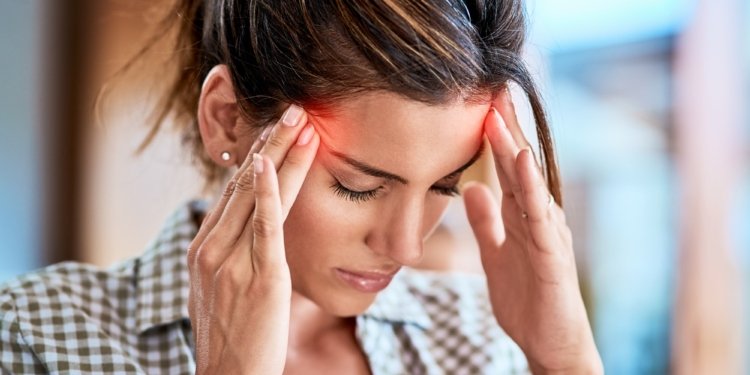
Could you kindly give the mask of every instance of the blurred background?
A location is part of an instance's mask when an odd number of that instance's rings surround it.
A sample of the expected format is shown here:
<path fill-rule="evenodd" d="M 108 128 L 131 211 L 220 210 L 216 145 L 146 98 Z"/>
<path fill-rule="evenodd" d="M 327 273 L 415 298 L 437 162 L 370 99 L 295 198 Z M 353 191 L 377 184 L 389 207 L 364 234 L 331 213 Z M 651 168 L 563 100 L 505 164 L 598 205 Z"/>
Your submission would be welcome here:
<path fill-rule="evenodd" d="M 750 239 L 750 4 L 742 0 L 584 0 L 552 1 L 527 1 L 530 28 L 527 56 L 547 102 L 562 172 L 566 210 L 573 233 L 582 287 L 602 358 L 608 374 L 747 374 L 747 315 L 743 306 L 750 280 L 747 273 Z M 138 158 L 133 153 L 146 133 L 145 118 L 151 90 L 133 81 L 119 82 L 112 95 L 95 106 L 98 91 L 112 89 L 109 78 L 145 41 L 157 16 L 148 0 L 55 1 L 51 0 L 0 0 L 0 181 L 0 280 L 62 260 L 79 260 L 103 266 L 139 254 L 170 212 L 185 200 L 201 195 L 201 180 L 176 134 L 165 132 Z M 454 203 L 428 245 L 432 250 L 423 267 L 481 273 L 475 246 L 459 202 Z M 490 181 L 490 160 L 483 162 L 469 175 Z M 528 134 L 533 134 L 529 113 L 521 113 Z"/>

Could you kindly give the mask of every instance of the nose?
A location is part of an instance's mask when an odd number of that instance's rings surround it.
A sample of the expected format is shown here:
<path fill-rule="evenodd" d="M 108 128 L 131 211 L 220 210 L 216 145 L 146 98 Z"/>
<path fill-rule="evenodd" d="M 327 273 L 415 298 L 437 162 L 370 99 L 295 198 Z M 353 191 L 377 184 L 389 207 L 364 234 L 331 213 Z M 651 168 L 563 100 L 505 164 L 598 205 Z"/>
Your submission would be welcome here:
<path fill-rule="evenodd" d="M 393 205 L 388 211 L 376 219 L 378 224 L 370 233 L 366 241 L 368 245 L 374 252 L 387 257 L 401 265 L 414 266 L 419 263 L 423 255 L 423 235 L 424 201 L 419 199 L 411 199 Z"/>

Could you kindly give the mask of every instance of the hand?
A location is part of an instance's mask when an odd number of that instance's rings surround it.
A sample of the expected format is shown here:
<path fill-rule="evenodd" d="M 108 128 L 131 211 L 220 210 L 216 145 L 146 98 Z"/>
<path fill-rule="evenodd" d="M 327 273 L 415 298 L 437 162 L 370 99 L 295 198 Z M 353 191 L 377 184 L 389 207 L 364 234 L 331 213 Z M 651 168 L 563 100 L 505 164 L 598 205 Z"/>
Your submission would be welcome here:
<path fill-rule="evenodd" d="M 311 125 L 307 125 L 307 116 L 302 113 L 295 126 L 275 125 L 266 142 L 260 139 L 252 146 L 249 155 L 233 177 L 215 208 L 207 215 L 188 251 L 190 279 L 189 310 L 196 346 L 197 374 L 281 374 L 284 368 L 288 343 L 291 291 L 291 280 L 284 247 L 283 223 L 300 189 L 314 158 L 319 142 L 319 137 Z"/>
<path fill-rule="evenodd" d="M 470 184 L 463 190 L 467 214 L 480 248 L 483 267 L 486 273 L 491 303 L 497 322 L 524 352 L 534 372 L 602 373 L 601 364 L 579 289 L 571 235 L 562 209 L 552 199 L 530 147 L 519 126 L 509 93 L 506 89 L 494 102 L 485 121 L 485 133 L 490 143 L 502 192 L 502 199 L 499 210 L 489 188 L 481 184 Z"/>

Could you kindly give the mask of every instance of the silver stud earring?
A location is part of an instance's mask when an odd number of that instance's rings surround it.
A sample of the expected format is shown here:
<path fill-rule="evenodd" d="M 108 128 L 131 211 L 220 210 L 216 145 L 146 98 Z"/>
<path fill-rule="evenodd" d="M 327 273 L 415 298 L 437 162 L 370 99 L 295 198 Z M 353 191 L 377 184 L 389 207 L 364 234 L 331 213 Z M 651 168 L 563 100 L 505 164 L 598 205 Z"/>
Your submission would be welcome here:
<path fill-rule="evenodd" d="M 225 151 L 221 153 L 221 159 L 225 161 L 226 161 L 230 160 L 231 156 L 231 154 L 227 151 Z"/>

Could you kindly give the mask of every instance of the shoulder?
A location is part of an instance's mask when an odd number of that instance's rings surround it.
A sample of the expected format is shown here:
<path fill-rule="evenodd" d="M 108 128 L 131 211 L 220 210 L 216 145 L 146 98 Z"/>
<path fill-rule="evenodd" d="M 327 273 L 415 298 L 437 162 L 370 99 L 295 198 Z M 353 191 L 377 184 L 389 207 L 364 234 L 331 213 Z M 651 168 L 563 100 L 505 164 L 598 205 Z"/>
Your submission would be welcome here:
<path fill-rule="evenodd" d="M 62 315 L 68 310 L 80 311 L 90 316 L 97 316 L 100 311 L 96 308 L 106 305 L 114 308 L 118 306 L 132 294 L 134 285 L 132 281 L 135 260 L 121 263 L 117 268 L 102 270 L 90 265 L 72 262 L 63 262 L 12 279 L 0 286 L 0 291 L 4 298 L 1 313 L 8 313 L 9 304 L 13 306 L 14 313 L 19 321 L 39 321 L 43 317 Z"/>
<path fill-rule="evenodd" d="M 101 331 L 116 331 L 129 312 L 124 303 L 133 292 L 132 287 L 123 269 L 106 271 L 84 264 L 66 262 L 58 264 L 11 279 L 0 286 L 0 355 L 3 359 L 2 369 L 12 373 L 34 373 L 70 369 L 69 365 L 75 362 L 75 358 L 68 358 L 71 348 L 77 348 L 92 340 L 99 340 Z"/>
<path fill-rule="evenodd" d="M 137 258 L 119 264 L 111 269 L 101 269 L 91 265 L 75 262 L 64 262 L 52 265 L 11 279 L 0 285 L 0 290 L 13 296 L 19 305 L 27 305 L 35 301 L 47 299 L 51 300 L 70 299 L 73 303 L 77 297 L 84 298 L 94 298 L 98 296 L 98 291 L 106 289 L 114 289 L 129 284 Z"/>
<path fill-rule="evenodd" d="M 63 323 L 59 318 L 84 316 L 90 322 L 98 322 L 105 327 L 110 324 L 132 324 L 134 319 L 141 315 L 148 320 L 143 322 L 145 328 L 157 318 L 143 312 L 153 310 L 166 316 L 178 315 L 159 302 L 176 302 L 176 309 L 180 309 L 188 286 L 185 256 L 186 248 L 197 231 L 193 216 L 205 205 L 203 201 L 193 200 L 181 205 L 166 221 L 159 233 L 148 245 L 145 251 L 137 257 L 123 261 L 105 269 L 77 262 L 62 262 L 12 279 L 0 285 L 4 303 L 0 308 L 1 314 L 13 314 L 19 323 L 30 322 L 29 330 L 34 333 L 49 324 L 56 328 Z"/>
<path fill-rule="evenodd" d="M 0 367 L 1 373 L 30 373 L 47 372 L 104 373 L 121 370 L 132 373 L 185 372 L 191 368 L 188 343 L 182 331 L 187 328 L 187 300 L 189 284 L 185 254 L 187 245 L 197 230 L 193 218 L 195 204 L 191 202 L 177 210 L 167 221 L 160 233 L 140 256 L 120 263 L 106 270 L 82 263 L 64 262 L 11 279 L 0 286 L 0 366 L 13 363 L 12 368 Z"/>

